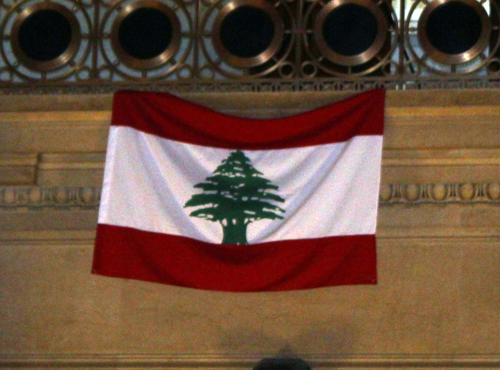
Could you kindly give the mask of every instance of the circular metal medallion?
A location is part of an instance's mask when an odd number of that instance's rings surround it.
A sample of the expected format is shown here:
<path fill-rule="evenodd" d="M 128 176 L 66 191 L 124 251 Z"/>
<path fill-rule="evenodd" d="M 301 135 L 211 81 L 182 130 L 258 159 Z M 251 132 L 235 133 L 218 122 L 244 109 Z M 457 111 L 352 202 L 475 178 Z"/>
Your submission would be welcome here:
<path fill-rule="evenodd" d="M 383 11 L 372 0 L 331 0 L 318 13 L 314 23 L 313 30 L 314 40 L 321 54 L 334 63 L 346 66 L 353 66 L 362 64 L 370 60 L 380 52 L 388 36 L 388 23 L 387 18 Z"/>
<path fill-rule="evenodd" d="M 11 43 L 14 54 L 22 64 L 31 69 L 41 71 L 50 71 L 61 67 L 68 63 L 75 55 L 79 48 L 81 40 L 81 30 L 77 19 L 69 9 L 57 3 L 47 1 L 32 5 L 24 9 L 15 19 L 11 31 Z"/>
<path fill-rule="evenodd" d="M 263 64 L 270 60 L 280 49 L 283 40 L 284 30 L 284 24 L 279 13 L 271 3 L 263 0 L 235 0 L 225 5 L 215 17 L 212 32 L 212 41 L 215 49 L 222 59 L 233 66 L 247 68 L 255 67 Z"/>
<path fill-rule="evenodd" d="M 158 67 L 164 64 L 177 53 L 181 39 L 181 26 L 178 17 L 168 6 L 156 0 L 140 0 L 123 8 L 113 22 L 111 36 L 111 44 L 114 51 L 123 63 L 131 68 L 144 70 Z"/>
<path fill-rule="evenodd" d="M 492 26 L 488 15 L 482 5 L 474 0 L 434 0 L 425 7 L 418 21 L 417 30 L 419 43 L 426 53 L 435 61 L 447 64 L 455 64 L 467 62 L 479 55 L 488 45 L 488 41 Z"/>

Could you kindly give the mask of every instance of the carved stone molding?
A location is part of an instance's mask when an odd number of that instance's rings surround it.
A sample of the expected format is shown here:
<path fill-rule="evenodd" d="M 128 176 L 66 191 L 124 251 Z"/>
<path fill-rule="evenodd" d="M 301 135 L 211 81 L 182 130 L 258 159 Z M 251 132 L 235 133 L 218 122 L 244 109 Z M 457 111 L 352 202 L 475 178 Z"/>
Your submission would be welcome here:
<path fill-rule="evenodd" d="M 276 357 L 276 354 L 260 354 L 221 356 L 211 354 L 203 355 L 114 355 L 103 354 L 81 355 L 5 354 L 0 356 L 0 368 L 66 368 L 70 369 L 93 368 L 97 369 L 104 368 L 175 368 L 179 369 L 198 368 L 252 369 L 259 360 L 265 357 Z M 433 369 L 452 368 L 473 369 L 482 368 L 495 369 L 500 368 L 500 355 L 403 355 L 340 355 L 318 354 L 290 354 L 287 356 L 296 356 L 302 358 L 314 368 L 332 368 L 336 369 L 357 368 L 369 369 L 374 368 L 406 368 Z M 279 356 L 287 357 L 286 353 Z"/>
<path fill-rule="evenodd" d="M 137 90 L 167 92 L 178 94 L 187 94 L 210 93 L 222 94 L 227 93 L 289 93 L 318 92 L 322 93 L 337 92 L 355 92 L 366 91 L 376 88 L 383 88 L 400 92 L 402 87 L 406 90 L 441 90 L 445 91 L 455 89 L 494 90 L 500 88 L 500 80 L 496 77 L 474 75 L 454 78 L 421 77 L 417 79 L 404 81 L 396 78 L 386 78 L 370 77 L 370 79 L 350 80 L 343 78 L 287 79 L 280 80 L 272 79 L 258 79 L 247 81 L 228 81 L 206 82 L 202 80 L 189 80 L 182 82 L 168 81 L 164 84 L 144 83 L 133 83 L 123 84 L 118 81 L 114 84 L 89 86 L 65 85 L 46 86 L 41 84 L 36 86 L 14 85 L 0 86 L 0 96 L 17 95 L 24 95 L 28 96 L 35 95 L 75 95 L 86 94 L 90 95 L 103 94 L 111 94 L 117 91 L 130 89 Z"/>
<path fill-rule="evenodd" d="M 485 203 L 500 204 L 500 183 L 437 183 L 433 184 L 382 184 L 380 191 L 380 205 L 401 204 L 407 203 L 412 204 L 433 203 L 437 204 L 458 203 L 463 203 L 467 204 L 474 203 Z"/>
<path fill-rule="evenodd" d="M 382 184 L 380 191 L 380 206 L 386 206 L 396 204 L 500 204 L 500 183 L 446 183 L 424 184 Z M 101 195 L 101 187 L 91 186 L 38 187 L 34 186 L 1 186 L 0 191 L 0 209 L 6 210 L 24 208 L 30 210 L 37 210 L 45 208 L 57 208 L 66 209 L 71 208 L 98 209 Z"/>
<path fill-rule="evenodd" d="M 29 210 L 37 210 L 43 208 L 61 208 L 65 209 L 75 207 L 87 209 L 97 209 L 99 206 L 101 191 L 101 187 L 49 187 L 23 186 L 21 187 L 9 186 L 0 187 L 0 209 L 11 209 L 26 208 Z"/>

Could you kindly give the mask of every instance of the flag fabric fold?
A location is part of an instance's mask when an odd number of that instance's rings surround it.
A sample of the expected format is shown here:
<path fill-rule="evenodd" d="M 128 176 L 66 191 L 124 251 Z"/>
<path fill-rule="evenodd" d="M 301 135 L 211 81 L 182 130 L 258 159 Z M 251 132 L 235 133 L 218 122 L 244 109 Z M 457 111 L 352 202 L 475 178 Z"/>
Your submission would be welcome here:
<path fill-rule="evenodd" d="M 115 94 L 108 145 L 92 272 L 101 275 L 142 280 L 202 289 L 242 292 L 292 290 L 351 284 L 376 284 L 376 244 L 375 237 L 380 177 L 385 91 L 373 90 L 309 112 L 279 119 L 255 119 L 232 117 L 163 93 L 122 91 Z"/>

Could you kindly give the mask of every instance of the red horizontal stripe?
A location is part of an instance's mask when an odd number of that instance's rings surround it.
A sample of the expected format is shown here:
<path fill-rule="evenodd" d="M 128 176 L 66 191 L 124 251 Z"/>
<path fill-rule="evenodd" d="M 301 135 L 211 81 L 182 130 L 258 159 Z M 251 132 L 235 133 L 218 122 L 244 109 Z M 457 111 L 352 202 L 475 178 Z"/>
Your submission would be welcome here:
<path fill-rule="evenodd" d="M 98 227 L 92 272 L 100 275 L 141 280 L 202 289 L 240 292 L 247 291 L 274 291 L 303 289 L 352 284 L 376 284 L 376 251 L 374 235 L 345 236 L 274 242 L 243 246 L 211 244 L 184 237 L 148 232 L 130 228 L 100 224 Z"/>
<path fill-rule="evenodd" d="M 250 150 L 281 149 L 325 144 L 346 141 L 357 135 L 383 135 L 385 90 L 379 89 L 360 94 L 345 100 L 308 112 L 289 117 L 277 119 L 250 119 L 233 117 L 212 110 L 165 93 L 123 91 L 115 94 L 113 108 L 112 125 L 131 127 L 150 134 L 177 141 L 205 146 L 230 149 L 246 149 Z"/>

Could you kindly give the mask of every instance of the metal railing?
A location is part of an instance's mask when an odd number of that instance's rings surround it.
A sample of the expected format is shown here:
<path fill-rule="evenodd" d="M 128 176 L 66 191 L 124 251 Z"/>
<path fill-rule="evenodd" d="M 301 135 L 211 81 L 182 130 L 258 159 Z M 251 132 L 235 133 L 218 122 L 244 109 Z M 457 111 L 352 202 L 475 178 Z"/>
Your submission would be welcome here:
<path fill-rule="evenodd" d="M 192 91 L 285 91 L 364 90 L 380 87 L 391 89 L 492 88 L 500 87 L 499 30 L 500 11 L 496 2 L 485 0 L 410 0 L 399 2 L 387 0 L 280 0 L 276 1 L 258 0 L 114 0 L 0 0 L 0 93 L 76 92 L 111 92 L 118 89 L 129 88 L 187 92 Z M 250 8 L 259 10 L 272 24 L 274 31 L 268 45 L 252 56 L 238 56 L 221 37 L 223 23 L 237 8 Z M 127 18 L 144 8 L 158 12 L 170 28 L 168 45 L 152 56 L 145 58 L 135 55 L 124 47 L 120 34 Z M 343 53 L 332 46 L 325 34 L 335 13 L 344 5 L 351 5 L 357 10 L 367 11 L 376 26 L 372 40 L 354 54 Z M 468 43 L 451 52 L 434 43 L 429 27 L 439 9 L 441 17 L 454 15 L 442 6 L 454 7 L 458 4 L 476 23 L 478 34 Z M 43 58 L 34 54 L 23 45 L 23 38 L 29 37 L 29 23 L 38 15 L 43 23 L 44 17 L 55 14 L 69 30 L 70 37 L 59 53 Z"/>

